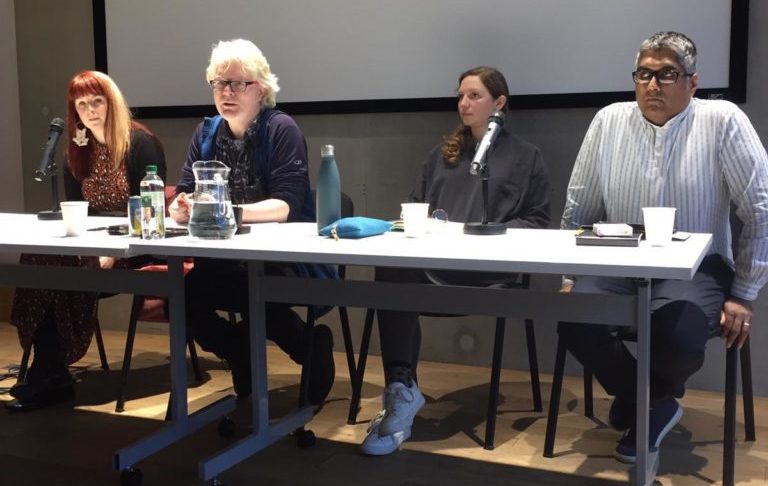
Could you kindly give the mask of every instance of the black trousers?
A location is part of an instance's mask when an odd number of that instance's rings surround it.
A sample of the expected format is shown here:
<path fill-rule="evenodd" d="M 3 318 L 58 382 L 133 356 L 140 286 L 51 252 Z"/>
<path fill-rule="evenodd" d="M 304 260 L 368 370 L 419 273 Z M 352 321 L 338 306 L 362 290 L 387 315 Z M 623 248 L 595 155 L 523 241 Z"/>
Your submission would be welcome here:
<path fill-rule="evenodd" d="M 651 328 L 650 397 L 652 401 L 672 396 L 678 398 L 683 396 L 687 379 L 701 367 L 704 361 L 706 344 L 709 338 L 719 334 L 720 313 L 733 278 L 733 271 L 719 255 L 710 255 L 705 258 L 691 281 L 667 280 L 652 280 L 651 285 Z M 589 368 L 608 393 L 631 403 L 636 403 L 636 376 L 637 362 L 621 338 L 623 333 L 612 326 L 574 323 L 559 323 L 558 332 L 566 347 L 585 367 Z M 578 277 L 573 292 L 596 293 L 636 294 L 636 283 L 630 279 L 595 277 Z"/>
<path fill-rule="evenodd" d="M 415 377 L 421 343 L 421 330 L 418 312 L 396 311 L 379 309 L 377 312 L 382 362 L 385 370 L 398 366 L 410 367 Z M 518 275 L 489 272 L 443 271 L 426 271 L 419 269 L 376 267 L 374 280 L 388 282 L 457 285 L 485 287 L 504 287 L 517 280 Z M 431 313 L 427 315 L 436 316 L 441 314 Z M 444 313 L 445 317 L 456 316 Z"/>
<path fill-rule="evenodd" d="M 233 326 L 228 320 L 221 317 L 216 310 L 238 312 L 247 324 L 249 317 L 248 275 L 246 263 L 240 261 L 199 258 L 195 260 L 195 266 L 185 278 L 187 331 L 204 350 L 211 352 L 224 359 L 228 359 L 236 353 L 248 353 L 247 326 Z M 267 303 L 265 307 L 266 313 L 266 337 L 274 342 L 296 362 L 301 364 L 305 351 L 303 347 L 304 323 L 291 308 L 290 304 L 276 303 Z M 293 272 L 290 264 L 273 263 L 265 265 L 265 273 L 269 275 L 288 275 Z"/>

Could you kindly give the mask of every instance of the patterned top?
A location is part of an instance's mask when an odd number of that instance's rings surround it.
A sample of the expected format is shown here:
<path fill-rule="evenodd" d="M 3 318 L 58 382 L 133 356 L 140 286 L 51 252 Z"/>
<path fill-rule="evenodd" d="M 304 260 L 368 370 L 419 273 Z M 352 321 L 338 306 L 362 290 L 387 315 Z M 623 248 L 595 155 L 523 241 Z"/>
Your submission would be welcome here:
<path fill-rule="evenodd" d="M 85 200 L 89 201 L 90 209 L 96 211 L 125 211 L 130 192 L 126 172 L 122 166 L 116 167 L 113 162 L 109 149 L 105 144 L 96 143 L 90 159 L 91 174 L 82 181 L 82 194 Z"/>
<path fill-rule="evenodd" d="M 66 291 L 47 289 L 18 288 L 14 295 L 10 323 L 17 327 L 20 342 L 24 349 L 29 349 L 33 341 L 38 325 L 51 318 L 55 323 L 61 354 L 66 364 L 70 364 L 80 359 L 88 350 L 98 319 L 98 294 L 94 292 Z M 89 210 L 126 212 L 127 202 L 132 187 L 136 194 L 146 164 L 157 164 L 160 173 L 165 176 L 165 158 L 161 147 L 150 135 L 140 130 L 132 130 L 130 148 L 122 164 L 116 169 L 111 161 L 111 154 L 106 146 L 94 142 L 94 148 L 90 159 L 91 173 L 81 183 L 75 180 L 67 166 L 64 173 L 65 189 L 69 200 L 83 199 L 89 201 Z M 19 261 L 24 264 L 66 266 L 99 268 L 99 259 L 95 257 L 23 254 Z M 115 264 L 115 268 L 136 268 L 147 263 L 141 256 L 128 259 L 120 259 Z"/>
<path fill-rule="evenodd" d="M 744 224 L 738 244 L 731 296 L 753 301 L 768 278 L 768 155 L 746 115 L 735 104 L 720 100 L 701 100 L 693 98 L 687 107 L 661 127 L 653 125 L 644 118 L 636 102 L 615 103 L 599 111 L 590 126 L 576 160 L 568 187 L 561 227 L 566 229 L 599 221 L 635 223 L 642 221 L 642 206 L 676 207 L 675 226 L 678 230 L 713 234 L 713 244 L 709 252 L 719 254 L 734 266 L 729 216 L 731 200 L 736 204 L 736 213 Z"/>

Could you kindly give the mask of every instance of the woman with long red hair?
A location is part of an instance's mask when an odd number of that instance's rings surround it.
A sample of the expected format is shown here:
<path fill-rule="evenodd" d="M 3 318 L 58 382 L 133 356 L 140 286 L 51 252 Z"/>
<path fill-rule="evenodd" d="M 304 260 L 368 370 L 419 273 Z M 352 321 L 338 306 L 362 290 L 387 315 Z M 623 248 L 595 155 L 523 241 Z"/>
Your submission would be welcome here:
<path fill-rule="evenodd" d="M 87 200 L 90 214 L 126 212 L 128 197 L 139 194 L 139 186 L 147 165 L 156 165 L 161 178 L 165 179 L 166 168 L 163 150 L 159 141 L 146 127 L 132 120 L 130 109 L 118 87 L 110 77 L 98 71 L 82 71 L 70 81 L 67 94 L 67 116 L 68 134 L 67 163 L 64 169 L 64 186 L 67 200 Z M 91 292 L 76 292 L 42 289 L 17 289 L 14 296 L 10 322 L 17 327 L 22 348 L 34 348 L 34 358 L 24 381 L 13 387 L 9 393 L 16 398 L 5 405 L 11 411 L 26 411 L 74 399 L 73 381 L 66 366 L 82 358 L 90 344 L 97 321 L 98 294 Z M 30 264 L 111 268 L 115 266 L 132 266 L 131 262 L 117 261 L 110 257 L 89 257 L 38 255 L 24 254 L 21 263 Z"/>

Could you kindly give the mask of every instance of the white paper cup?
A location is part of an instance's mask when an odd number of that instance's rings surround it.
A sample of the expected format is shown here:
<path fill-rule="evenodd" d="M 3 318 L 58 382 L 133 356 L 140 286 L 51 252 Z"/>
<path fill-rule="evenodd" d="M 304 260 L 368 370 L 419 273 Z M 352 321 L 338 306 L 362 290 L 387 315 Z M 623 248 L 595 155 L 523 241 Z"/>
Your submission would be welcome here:
<path fill-rule="evenodd" d="M 401 216 L 403 220 L 404 230 L 405 236 L 410 237 L 416 237 L 423 236 L 427 230 L 429 204 L 425 203 L 401 203 Z"/>
<path fill-rule="evenodd" d="M 648 207 L 642 209 L 643 213 L 646 241 L 652 246 L 665 246 L 671 242 L 673 232 L 676 208 L 670 207 Z"/>
<path fill-rule="evenodd" d="M 67 236 L 77 236 L 83 234 L 86 230 L 86 226 L 89 201 L 65 201 L 60 203 L 65 234 Z"/>

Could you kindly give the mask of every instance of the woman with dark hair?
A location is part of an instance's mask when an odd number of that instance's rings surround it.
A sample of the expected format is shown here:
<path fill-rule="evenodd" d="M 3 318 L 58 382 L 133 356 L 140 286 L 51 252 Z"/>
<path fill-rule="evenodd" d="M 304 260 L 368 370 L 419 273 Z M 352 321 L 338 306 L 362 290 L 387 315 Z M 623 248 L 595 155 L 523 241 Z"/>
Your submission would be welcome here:
<path fill-rule="evenodd" d="M 502 73 L 491 67 L 476 67 L 461 74 L 457 91 L 458 112 L 462 123 L 428 155 L 419 179 L 410 197 L 411 201 L 429 203 L 431 211 L 442 210 L 454 222 L 481 222 L 483 213 L 483 201 L 480 181 L 470 173 L 470 165 L 477 145 L 487 130 L 489 116 L 498 111 L 507 112 L 508 86 Z M 377 310 L 382 361 L 384 365 L 386 386 L 382 400 L 384 408 L 371 423 L 368 434 L 361 447 L 363 453 L 371 455 L 385 455 L 393 452 L 411 436 L 411 426 L 417 412 L 424 405 L 425 400 L 416 383 L 416 371 L 421 341 L 419 313 L 382 310 Z M 510 228 L 544 228 L 549 224 L 551 190 L 548 173 L 538 148 L 513 135 L 507 123 L 501 130 L 486 159 L 489 170 L 487 221 L 501 223 Z M 515 283 L 518 276 L 487 272 L 425 271 L 414 269 L 376 268 L 375 279 L 379 281 L 485 286 Z"/>
<path fill-rule="evenodd" d="M 67 148 L 67 164 L 64 170 L 64 181 L 66 200 L 88 200 L 90 214 L 126 212 L 128 197 L 139 194 L 139 186 L 147 165 L 156 165 L 160 176 L 164 179 L 166 170 L 164 154 L 159 140 L 144 126 L 134 121 L 122 93 L 111 78 L 97 71 L 82 71 L 70 81 L 67 94 L 67 119 L 69 144 Z M 42 289 L 16 289 L 10 321 L 17 329 L 23 349 L 34 348 L 34 357 L 24 382 L 13 387 L 9 393 L 16 398 L 4 405 L 11 411 L 26 411 L 70 400 L 74 397 L 73 382 L 66 366 L 81 359 L 88 349 L 97 321 L 98 294 L 94 292 L 77 292 Z M 111 257 L 85 257 L 24 254 L 20 259 L 23 264 L 74 266 L 98 268 L 134 267 L 130 261 L 116 261 Z"/>

